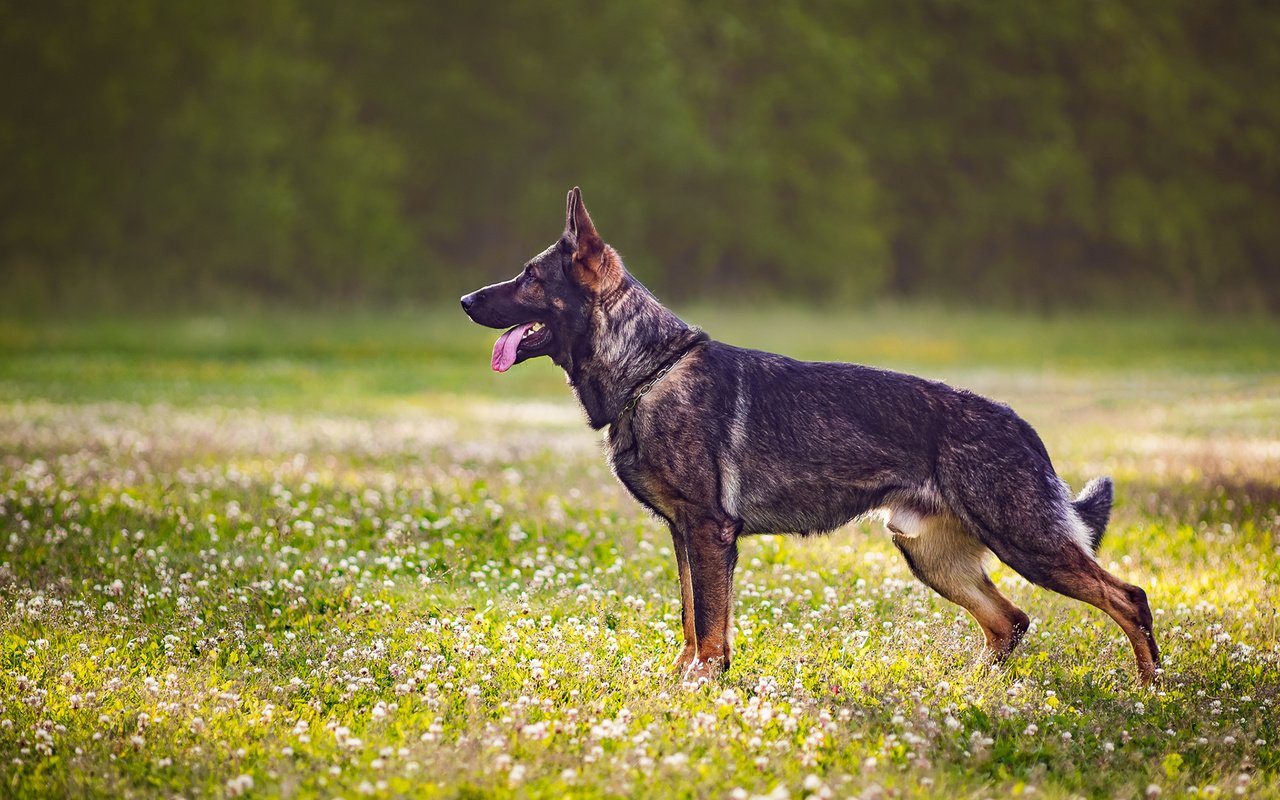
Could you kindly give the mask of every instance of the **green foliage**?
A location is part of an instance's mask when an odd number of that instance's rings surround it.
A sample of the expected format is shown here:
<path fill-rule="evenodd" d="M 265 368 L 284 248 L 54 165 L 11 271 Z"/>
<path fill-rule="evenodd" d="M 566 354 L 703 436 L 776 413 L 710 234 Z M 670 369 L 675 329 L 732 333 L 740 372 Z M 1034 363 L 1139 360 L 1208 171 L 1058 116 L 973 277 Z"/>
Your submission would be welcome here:
<path fill-rule="evenodd" d="M 507 273 L 554 235 L 564 190 L 580 183 L 603 230 L 651 285 L 675 298 L 742 294 L 847 301 L 883 294 L 1043 307 L 1133 303 L 1252 310 L 1280 308 L 1274 265 L 1280 250 L 1280 64 L 1280 13 L 1273 4 L 1139 0 L 1122 3 L 786 2 L 760 6 L 663 0 L 621 4 L 411 2 L 203 3 L 121 0 L 92 4 L 0 0 L 0 285 L 7 308 L 435 299 Z"/>

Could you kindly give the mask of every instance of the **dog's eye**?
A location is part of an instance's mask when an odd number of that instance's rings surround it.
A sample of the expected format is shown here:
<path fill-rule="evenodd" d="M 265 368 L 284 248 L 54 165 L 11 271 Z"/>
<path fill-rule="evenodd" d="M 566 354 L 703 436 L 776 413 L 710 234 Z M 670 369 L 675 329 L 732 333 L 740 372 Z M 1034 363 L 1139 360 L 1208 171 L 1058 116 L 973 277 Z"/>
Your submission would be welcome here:
<path fill-rule="evenodd" d="M 539 281 L 539 277 L 535 274 L 531 266 L 526 266 L 523 273 L 522 278 L 526 280 Z"/>

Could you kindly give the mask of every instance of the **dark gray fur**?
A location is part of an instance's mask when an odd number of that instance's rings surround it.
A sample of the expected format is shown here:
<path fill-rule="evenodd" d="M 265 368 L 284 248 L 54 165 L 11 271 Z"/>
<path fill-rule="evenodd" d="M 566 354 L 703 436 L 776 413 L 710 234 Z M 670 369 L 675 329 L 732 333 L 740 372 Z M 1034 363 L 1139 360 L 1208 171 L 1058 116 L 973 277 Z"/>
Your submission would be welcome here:
<path fill-rule="evenodd" d="M 852 364 L 807 362 L 717 342 L 680 320 L 625 271 L 616 253 L 600 241 L 575 189 L 569 196 L 565 234 L 511 281 L 481 289 L 462 300 L 474 320 L 496 328 L 537 320 L 548 326 L 549 340 L 519 354 L 518 360 L 546 354 L 563 368 L 594 429 L 608 426 L 609 457 L 616 475 L 638 500 L 670 523 L 681 575 L 686 641 L 681 668 L 728 662 L 728 605 L 737 538 L 742 534 L 828 532 L 870 512 L 881 512 L 914 573 L 945 596 L 969 609 L 984 627 L 990 648 L 1001 658 L 1020 640 L 1028 618 L 995 590 L 981 565 L 988 550 L 1032 582 L 1092 603 L 1116 618 L 1132 639 L 1144 681 L 1154 676 L 1159 660 L 1144 594 L 1101 570 L 1093 556 L 1108 522 L 1112 497 L 1110 479 L 1096 479 L 1073 501 L 1035 430 L 1007 406 L 949 385 L 900 373 Z M 676 359 L 676 366 L 641 397 L 639 387 Z"/>

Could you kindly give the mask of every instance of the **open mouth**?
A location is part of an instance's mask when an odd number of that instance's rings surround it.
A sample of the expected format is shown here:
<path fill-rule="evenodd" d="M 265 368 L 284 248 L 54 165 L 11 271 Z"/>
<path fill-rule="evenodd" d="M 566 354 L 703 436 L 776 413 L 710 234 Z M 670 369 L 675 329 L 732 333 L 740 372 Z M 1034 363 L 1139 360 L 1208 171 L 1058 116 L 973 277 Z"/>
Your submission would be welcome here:
<path fill-rule="evenodd" d="M 491 362 L 492 370 L 499 372 L 505 372 L 516 363 L 538 354 L 538 350 L 546 346 L 552 338 L 550 329 L 540 322 L 531 322 L 518 325 L 508 330 L 495 342 Z"/>

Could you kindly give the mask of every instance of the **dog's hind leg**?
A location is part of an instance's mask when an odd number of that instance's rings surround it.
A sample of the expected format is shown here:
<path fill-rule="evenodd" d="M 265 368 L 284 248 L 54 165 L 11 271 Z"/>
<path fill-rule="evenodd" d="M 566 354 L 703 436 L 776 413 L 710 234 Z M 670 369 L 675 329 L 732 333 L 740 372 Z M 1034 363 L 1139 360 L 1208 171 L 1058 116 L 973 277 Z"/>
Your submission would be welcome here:
<path fill-rule="evenodd" d="M 1037 474 L 1030 469 L 989 473 L 990 482 L 984 486 L 975 481 L 952 481 L 952 506 L 997 557 L 1031 582 L 1101 609 L 1118 623 L 1132 644 L 1142 684 L 1153 682 L 1160 665 L 1159 651 L 1153 633 L 1153 620 L 1144 590 L 1115 578 L 1098 564 L 1092 552 L 1093 536 L 1071 502 L 1065 486 L 1050 473 Z"/>
<path fill-rule="evenodd" d="M 983 565 L 990 552 L 979 540 L 967 531 L 959 520 L 948 515 L 923 517 L 909 513 L 895 516 L 889 523 L 894 533 L 894 543 L 902 553 L 915 576 L 948 600 L 966 609 L 980 625 L 985 635 L 988 655 L 995 661 L 1001 661 L 1015 648 L 1027 630 L 1029 623 L 1028 616 L 1001 594 L 991 581 Z"/>
<path fill-rule="evenodd" d="M 1092 556 L 1095 543 L 1102 537 L 1102 513 L 1097 500 L 1077 508 L 1066 485 L 1057 476 L 1039 438 L 1026 423 L 999 409 L 970 403 L 954 419 L 955 429 L 940 441 L 938 463 L 939 487 L 950 508 L 999 559 L 1030 581 L 1101 609 L 1119 624 L 1132 644 L 1142 684 L 1151 683 L 1160 667 L 1159 652 L 1152 631 L 1152 617 L 1144 590 L 1123 582 L 1103 569 Z"/>
<path fill-rule="evenodd" d="M 1005 547 L 1006 552 L 998 552 L 999 557 L 1029 580 L 1064 595 L 1090 604 L 1102 610 L 1118 623 L 1130 641 L 1134 652 L 1141 681 L 1146 686 L 1156 678 L 1160 663 L 1159 649 L 1153 634 L 1153 620 L 1145 591 L 1139 587 L 1124 582 L 1108 572 L 1074 542 L 1063 542 L 1058 552 L 1048 559 L 1043 552 L 1032 552 Z"/>

